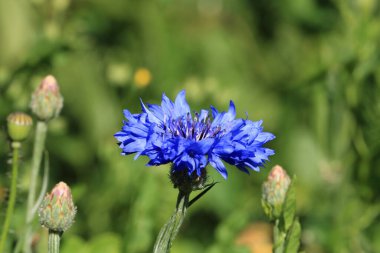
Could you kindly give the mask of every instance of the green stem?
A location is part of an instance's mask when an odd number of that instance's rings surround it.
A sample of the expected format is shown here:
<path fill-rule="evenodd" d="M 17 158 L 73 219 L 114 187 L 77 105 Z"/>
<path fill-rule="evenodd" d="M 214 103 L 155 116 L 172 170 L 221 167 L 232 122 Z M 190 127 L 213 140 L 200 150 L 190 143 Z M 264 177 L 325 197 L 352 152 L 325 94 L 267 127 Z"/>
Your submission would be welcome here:
<path fill-rule="evenodd" d="M 61 232 L 57 232 L 50 230 L 49 229 L 48 242 L 48 253 L 59 253 L 60 241 L 60 239 L 62 234 Z"/>
<path fill-rule="evenodd" d="M 155 243 L 153 253 L 166 253 L 170 252 L 170 249 L 175 238 L 183 222 L 189 202 L 189 194 L 184 194 L 180 192 L 178 196 L 177 207 L 173 214 L 168 221 L 161 229 Z"/>
<path fill-rule="evenodd" d="M 286 232 L 282 231 L 281 227 L 280 226 L 280 220 L 278 219 L 276 219 L 275 224 L 273 228 L 273 241 L 274 239 L 273 246 L 273 253 L 284 253 L 284 251 Z"/>
<path fill-rule="evenodd" d="M 18 166 L 19 158 L 19 150 L 21 146 L 21 142 L 12 142 L 13 153 L 12 162 L 12 174 L 11 185 L 11 189 L 8 206 L 7 208 L 5 220 L 3 227 L 0 244 L 0 253 L 2 253 L 4 250 L 5 243 L 7 238 L 8 232 L 12 217 L 14 209 L 16 197 L 17 189 Z"/>
<path fill-rule="evenodd" d="M 24 238 L 24 253 L 31 253 L 31 245 L 33 229 L 32 225 L 33 218 L 35 214 L 35 210 L 33 210 L 35 203 L 36 193 L 36 189 L 39 171 L 45 145 L 46 134 L 47 130 L 47 123 L 43 121 L 38 121 L 36 129 L 34 145 L 33 152 L 32 164 L 30 180 L 28 198 L 27 203 L 26 224 L 26 228 Z"/>

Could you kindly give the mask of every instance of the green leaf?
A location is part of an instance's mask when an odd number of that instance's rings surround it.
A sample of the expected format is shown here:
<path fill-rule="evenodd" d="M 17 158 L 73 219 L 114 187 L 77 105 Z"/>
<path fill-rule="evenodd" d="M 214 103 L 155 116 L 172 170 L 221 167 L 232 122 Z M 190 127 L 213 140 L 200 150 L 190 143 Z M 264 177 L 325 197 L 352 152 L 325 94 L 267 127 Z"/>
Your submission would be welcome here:
<path fill-rule="evenodd" d="M 294 184 L 295 180 L 295 177 L 293 177 L 293 179 L 290 185 L 289 186 L 286 196 L 286 198 L 283 207 L 283 211 L 284 225 L 285 231 L 288 231 L 291 226 L 293 222 L 296 210 L 296 197 Z"/>
<path fill-rule="evenodd" d="M 299 246 L 300 246 L 301 228 L 300 222 L 299 222 L 298 218 L 296 218 L 293 223 L 293 224 L 290 229 L 286 239 L 285 253 L 294 253 L 298 252 Z"/>
<path fill-rule="evenodd" d="M 204 188 L 204 190 L 195 197 L 188 203 L 188 207 L 189 207 L 198 200 L 206 193 L 214 186 L 219 182 L 212 182 L 214 183 L 207 184 Z"/>

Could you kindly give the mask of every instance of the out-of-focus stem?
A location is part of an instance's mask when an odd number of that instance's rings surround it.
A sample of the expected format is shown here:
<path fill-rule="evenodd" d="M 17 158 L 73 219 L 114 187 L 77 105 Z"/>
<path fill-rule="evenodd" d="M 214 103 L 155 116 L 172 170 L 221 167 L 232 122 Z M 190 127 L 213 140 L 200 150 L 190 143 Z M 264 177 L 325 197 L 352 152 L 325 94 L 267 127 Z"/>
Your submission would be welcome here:
<path fill-rule="evenodd" d="M 28 198 L 27 202 L 26 225 L 25 233 L 24 238 L 24 253 L 31 253 L 31 245 L 33 228 L 32 225 L 33 218 L 35 214 L 35 210 L 32 209 L 35 205 L 36 192 L 39 170 L 42 158 L 45 145 L 46 134 L 47 130 L 47 123 L 43 121 L 38 121 L 36 129 L 34 145 L 33 152 L 32 164 L 30 180 Z"/>
<path fill-rule="evenodd" d="M 273 228 L 273 241 L 274 239 L 273 246 L 273 252 L 276 253 L 284 253 L 285 247 L 285 242 L 286 232 L 283 231 L 280 226 L 280 220 L 278 219 L 276 219 L 275 224 Z"/>
<path fill-rule="evenodd" d="M 6 215 L 3 227 L 0 244 L 0 253 L 4 252 L 4 248 L 6 241 L 14 209 L 17 191 L 17 184 L 18 170 L 19 154 L 19 150 L 21 146 L 21 142 L 12 142 L 13 155 L 12 160 L 12 170 L 11 189 L 8 206 L 7 208 Z"/>

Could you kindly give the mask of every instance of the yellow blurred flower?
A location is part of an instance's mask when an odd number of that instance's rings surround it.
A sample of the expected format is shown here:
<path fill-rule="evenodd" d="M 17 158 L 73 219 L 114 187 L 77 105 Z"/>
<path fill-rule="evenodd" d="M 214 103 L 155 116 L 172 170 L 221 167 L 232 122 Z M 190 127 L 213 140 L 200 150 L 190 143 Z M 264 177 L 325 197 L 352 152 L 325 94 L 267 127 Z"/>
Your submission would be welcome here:
<path fill-rule="evenodd" d="M 135 83 L 137 87 L 142 88 L 148 86 L 152 79 L 152 78 L 151 74 L 149 70 L 145 68 L 138 68 L 135 73 L 134 76 L 134 83 Z"/>
<path fill-rule="evenodd" d="M 272 253 L 273 244 L 272 241 L 272 229 L 270 224 L 262 222 L 258 222 L 253 224 L 248 225 L 240 234 L 236 239 L 235 242 L 238 245 L 242 245 L 248 247 L 250 251 L 248 252 L 257 253 Z"/>

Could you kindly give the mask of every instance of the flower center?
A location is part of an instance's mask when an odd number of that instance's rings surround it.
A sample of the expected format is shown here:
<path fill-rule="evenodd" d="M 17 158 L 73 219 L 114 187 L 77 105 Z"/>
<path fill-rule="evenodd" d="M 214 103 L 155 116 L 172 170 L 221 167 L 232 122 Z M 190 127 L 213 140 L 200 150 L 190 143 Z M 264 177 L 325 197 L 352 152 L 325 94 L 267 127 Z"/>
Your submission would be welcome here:
<path fill-rule="evenodd" d="M 199 117 L 199 113 L 195 113 L 194 119 L 190 113 L 187 113 L 187 115 L 171 120 L 166 128 L 173 136 L 178 137 L 178 136 L 196 141 L 211 137 L 212 138 L 216 136 L 217 134 L 221 132 L 221 126 L 215 127 L 211 127 L 211 122 L 209 117 L 204 117 L 200 121 Z"/>

